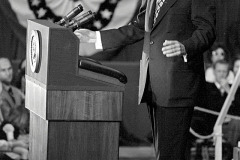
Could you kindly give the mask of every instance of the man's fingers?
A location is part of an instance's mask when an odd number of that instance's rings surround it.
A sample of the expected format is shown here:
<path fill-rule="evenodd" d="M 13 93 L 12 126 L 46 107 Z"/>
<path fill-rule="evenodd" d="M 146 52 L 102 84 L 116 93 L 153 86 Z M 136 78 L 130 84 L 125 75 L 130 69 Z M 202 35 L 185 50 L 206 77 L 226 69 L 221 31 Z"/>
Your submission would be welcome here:
<path fill-rule="evenodd" d="M 96 41 L 95 35 L 94 33 L 96 32 L 91 32 L 85 29 L 81 29 L 77 30 L 73 33 L 79 38 L 80 42 L 85 43 L 95 43 Z"/>
<path fill-rule="evenodd" d="M 165 43 L 164 41 L 163 46 L 173 45 L 174 44 L 178 43 L 178 41 L 172 40 L 168 41 L 170 40 L 165 40 Z"/>
<path fill-rule="evenodd" d="M 166 54 L 166 57 L 171 57 L 178 56 L 182 53 L 179 51 L 169 54 Z"/>
<path fill-rule="evenodd" d="M 180 52 L 180 48 L 173 48 L 163 51 L 163 53 L 164 55 L 176 53 L 174 52 Z"/>
<path fill-rule="evenodd" d="M 174 40 L 165 40 L 165 43 L 164 41 L 162 51 L 165 56 L 166 54 L 166 57 L 171 57 L 183 55 L 185 54 L 185 49 L 183 45 L 178 41 Z"/>
<path fill-rule="evenodd" d="M 164 55 L 168 54 L 172 54 L 176 52 L 180 52 L 181 50 L 180 44 L 176 43 L 174 43 L 174 44 L 163 47 L 162 50 Z"/>
<path fill-rule="evenodd" d="M 180 50 L 180 44 L 178 43 L 176 43 L 171 45 L 165 46 L 162 48 L 162 51 L 173 50 L 177 50 L 175 49 L 179 50 L 178 49 Z"/>

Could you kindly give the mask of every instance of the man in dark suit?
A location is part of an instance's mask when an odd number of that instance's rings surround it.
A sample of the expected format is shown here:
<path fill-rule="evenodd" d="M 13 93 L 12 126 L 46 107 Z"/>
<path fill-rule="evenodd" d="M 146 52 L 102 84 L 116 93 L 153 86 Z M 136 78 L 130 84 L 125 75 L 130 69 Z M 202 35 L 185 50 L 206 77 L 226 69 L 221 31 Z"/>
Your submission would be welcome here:
<path fill-rule="evenodd" d="M 20 106 L 24 103 L 24 94 L 17 88 L 11 85 L 11 83 L 13 76 L 13 71 L 12 66 L 8 58 L 0 58 L 0 107 L 3 118 L 3 120 L 7 118 L 10 112 L 10 110 L 16 108 Z"/>
<path fill-rule="evenodd" d="M 156 155 L 157 159 L 165 160 L 181 160 L 185 159 L 184 155 L 186 147 L 186 142 L 193 110 L 193 108 L 200 99 L 202 86 L 204 82 L 203 52 L 211 46 L 215 39 L 214 19 L 215 7 L 212 6 L 201 0 L 166 0 L 161 2 L 157 0 L 142 0 L 142 4 L 137 19 L 129 25 L 114 29 L 99 32 L 95 32 L 85 29 L 81 29 L 74 32 L 76 36 L 80 39 L 80 42 L 95 43 L 97 49 L 110 49 L 122 47 L 136 42 L 144 38 L 144 43 L 142 57 L 140 64 L 139 93 L 139 102 L 147 102 L 150 115 L 152 121 L 152 125 Z M 81 55 L 84 56 L 91 56 L 89 55 Z"/>

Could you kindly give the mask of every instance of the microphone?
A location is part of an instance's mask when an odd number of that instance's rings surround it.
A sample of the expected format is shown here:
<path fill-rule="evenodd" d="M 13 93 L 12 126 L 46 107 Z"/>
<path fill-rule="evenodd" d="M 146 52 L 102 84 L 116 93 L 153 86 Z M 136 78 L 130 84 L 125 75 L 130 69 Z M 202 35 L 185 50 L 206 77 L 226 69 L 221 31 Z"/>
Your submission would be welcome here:
<path fill-rule="evenodd" d="M 69 23 L 65 25 L 65 27 L 69 27 L 73 25 L 75 22 L 76 24 L 78 20 L 79 21 L 85 17 L 90 14 L 92 14 L 92 11 L 89 11 L 85 13 L 76 18 L 73 18 Z"/>
<path fill-rule="evenodd" d="M 14 130 L 15 130 L 12 124 L 7 123 L 7 124 L 4 125 L 3 128 L 2 128 L 5 133 L 6 133 L 7 139 L 9 141 L 14 139 Z"/>
<path fill-rule="evenodd" d="M 83 11 L 83 8 L 81 4 L 80 4 L 72 10 L 65 16 L 59 21 L 55 24 L 57 24 L 62 26 L 66 24 L 70 20 L 76 16 Z"/>
<path fill-rule="evenodd" d="M 91 13 L 93 12 L 89 12 L 85 15 L 87 16 L 85 16 L 81 19 L 73 24 L 73 25 L 69 27 L 70 29 L 71 27 L 72 31 L 76 31 L 75 30 L 80 28 L 83 24 L 85 24 L 90 21 L 92 21 L 95 17 L 96 13 L 95 15 L 95 12 Z"/>

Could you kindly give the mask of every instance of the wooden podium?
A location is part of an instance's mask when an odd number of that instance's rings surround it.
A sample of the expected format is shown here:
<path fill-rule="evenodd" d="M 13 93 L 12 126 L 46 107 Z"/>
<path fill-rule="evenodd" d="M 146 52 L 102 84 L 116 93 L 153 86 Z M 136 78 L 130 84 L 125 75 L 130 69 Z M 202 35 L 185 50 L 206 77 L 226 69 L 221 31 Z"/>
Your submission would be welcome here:
<path fill-rule="evenodd" d="M 125 85 L 120 82 L 116 79 L 111 77 L 79 68 L 78 65 L 79 40 L 70 29 L 65 28 L 44 20 L 28 20 L 27 41 L 27 51 L 26 90 L 26 106 L 30 111 L 30 160 L 117 160 L 119 149 L 119 126 L 122 119 L 122 106 L 123 94 Z"/>

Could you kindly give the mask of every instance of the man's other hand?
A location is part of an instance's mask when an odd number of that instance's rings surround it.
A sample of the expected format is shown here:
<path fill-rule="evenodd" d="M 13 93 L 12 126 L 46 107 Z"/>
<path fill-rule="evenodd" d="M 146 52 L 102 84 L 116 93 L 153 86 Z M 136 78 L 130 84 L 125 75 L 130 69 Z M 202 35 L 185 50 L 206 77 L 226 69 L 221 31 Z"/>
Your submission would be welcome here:
<path fill-rule="evenodd" d="M 77 29 L 79 30 L 75 30 L 74 33 L 80 40 L 80 43 L 95 43 L 96 41 L 96 33 L 97 32 L 86 29 Z"/>
<path fill-rule="evenodd" d="M 168 57 L 181 56 L 186 55 L 186 51 L 184 45 L 178 41 L 173 41 L 175 40 L 169 41 L 171 40 L 165 40 L 164 44 L 163 42 L 163 46 L 162 50 L 164 55 L 166 55 L 166 57 Z"/>

